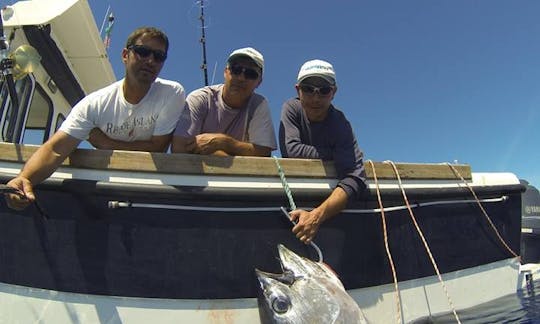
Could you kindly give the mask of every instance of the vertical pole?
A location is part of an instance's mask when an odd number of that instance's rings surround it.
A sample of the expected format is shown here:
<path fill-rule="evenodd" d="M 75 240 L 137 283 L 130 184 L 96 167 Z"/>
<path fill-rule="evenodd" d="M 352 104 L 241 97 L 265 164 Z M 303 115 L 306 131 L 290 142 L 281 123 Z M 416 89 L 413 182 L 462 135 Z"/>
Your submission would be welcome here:
<path fill-rule="evenodd" d="M 200 14 L 199 18 L 201 22 L 201 33 L 202 33 L 200 41 L 202 46 L 202 50 L 203 60 L 201 67 L 203 71 L 205 86 L 208 86 L 208 75 L 207 70 L 206 49 L 206 42 L 205 33 L 204 12 L 204 0 L 200 0 Z"/>
<path fill-rule="evenodd" d="M 11 104 L 9 123 L 7 129 L 5 141 L 8 142 L 15 142 L 19 140 L 15 134 L 15 127 L 19 120 L 19 102 L 12 73 L 13 61 L 8 57 L 9 49 L 9 45 L 4 34 L 4 30 L 2 14 L 3 10 L 0 13 L 0 67 L 3 78 L 6 82 Z"/>

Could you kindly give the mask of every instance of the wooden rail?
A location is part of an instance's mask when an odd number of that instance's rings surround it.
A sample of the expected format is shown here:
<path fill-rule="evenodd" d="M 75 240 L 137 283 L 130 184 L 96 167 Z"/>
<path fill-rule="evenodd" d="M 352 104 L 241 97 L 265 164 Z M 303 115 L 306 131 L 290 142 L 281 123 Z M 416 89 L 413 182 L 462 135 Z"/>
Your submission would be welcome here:
<path fill-rule="evenodd" d="M 103 169 L 135 171 L 183 174 L 242 175 L 243 176 L 266 177 L 277 176 L 276 162 L 272 158 L 254 157 L 223 157 L 187 154 L 177 154 L 103 150 L 83 149 L 76 149 L 62 165 L 76 168 Z M 334 178 L 336 174 L 332 163 L 314 159 L 286 159 L 280 158 L 279 162 L 287 177 Z M 456 175 L 449 166 L 443 164 L 421 163 L 395 163 L 402 179 L 456 179 Z M 35 145 L 23 145 L 8 143 L 0 143 L 0 161 L 7 162 L 24 163 L 40 147 Z M 374 162 L 378 179 L 395 179 L 394 171 L 389 164 L 381 162 Z M 470 166 L 461 164 L 453 165 L 465 179 L 472 179 Z M 372 178 L 371 167 L 366 167 L 367 178 Z"/>

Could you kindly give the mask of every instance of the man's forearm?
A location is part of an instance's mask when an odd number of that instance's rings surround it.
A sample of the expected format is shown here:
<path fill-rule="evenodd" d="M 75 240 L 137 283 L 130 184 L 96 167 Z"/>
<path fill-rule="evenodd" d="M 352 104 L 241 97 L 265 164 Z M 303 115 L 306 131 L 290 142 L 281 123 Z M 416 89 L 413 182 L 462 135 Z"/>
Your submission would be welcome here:
<path fill-rule="evenodd" d="M 60 131 L 59 131 L 48 141 L 41 146 L 29 159 L 24 166 L 19 175 L 29 180 L 33 184 L 39 183 L 51 175 L 66 158 L 77 146 L 81 142 L 79 140 Z"/>
<path fill-rule="evenodd" d="M 188 137 L 177 136 L 173 136 L 171 143 L 171 152 L 174 153 L 192 153 L 193 149 L 194 148 L 189 148 L 193 146 L 194 146 L 195 140 L 193 137 L 187 138 Z"/>
<path fill-rule="evenodd" d="M 239 141 L 232 138 L 228 137 L 224 144 L 223 151 L 224 151 L 231 155 L 238 156 L 257 156 L 266 157 L 270 156 L 272 150 L 268 147 L 258 145 L 251 143 Z"/>
<path fill-rule="evenodd" d="M 348 200 L 348 196 L 346 192 L 340 187 L 336 187 L 332 192 L 328 198 L 320 205 L 316 208 L 320 213 L 322 218 L 320 222 L 321 223 L 333 217 L 338 214 L 344 209 L 346 208 Z"/>
<path fill-rule="evenodd" d="M 51 150 L 51 148 L 46 146 L 42 146 L 26 163 L 20 173 L 19 176 L 23 177 L 27 179 L 33 184 L 37 184 L 41 182 L 52 174 L 63 161 L 65 157 Z"/>
<path fill-rule="evenodd" d="M 102 149 L 124 150 L 131 151 L 163 152 L 167 149 L 170 142 L 170 135 L 163 136 L 155 136 L 148 140 L 139 140 L 130 142 L 111 139 L 107 137 L 106 143 L 102 143 L 101 145 L 96 145 L 92 143 L 95 147 Z"/>

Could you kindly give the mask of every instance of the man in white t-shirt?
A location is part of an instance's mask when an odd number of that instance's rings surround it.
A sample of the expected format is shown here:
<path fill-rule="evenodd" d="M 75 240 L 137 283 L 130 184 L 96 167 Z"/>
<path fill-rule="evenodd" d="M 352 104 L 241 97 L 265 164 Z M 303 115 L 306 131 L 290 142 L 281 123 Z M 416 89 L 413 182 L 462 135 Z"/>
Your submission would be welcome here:
<path fill-rule="evenodd" d="M 97 148 L 106 149 L 133 150 L 163 152 L 167 150 L 174 129 L 185 103 L 185 93 L 182 85 L 176 82 L 157 78 L 166 58 L 169 44 L 167 36 L 161 31 L 152 27 L 143 27 L 134 31 L 128 38 L 126 46 L 122 51 L 122 59 L 125 66 L 125 78 L 84 97 L 72 110 L 57 132 L 32 155 L 16 178 L 12 179 L 7 185 L 20 190 L 24 196 L 11 194 L 5 196 L 9 207 L 20 210 L 35 200 L 33 187 L 51 175 L 80 142 L 86 139 Z"/>
<path fill-rule="evenodd" d="M 267 99 L 253 91 L 261 84 L 264 65 L 263 56 L 253 48 L 241 48 L 230 53 L 224 73 L 225 83 L 201 88 L 190 93 L 186 100 L 186 107 L 183 111 L 173 136 L 172 145 L 172 153 L 187 153 L 244 156 L 270 156 L 271 151 L 277 148 L 273 125 Z"/>

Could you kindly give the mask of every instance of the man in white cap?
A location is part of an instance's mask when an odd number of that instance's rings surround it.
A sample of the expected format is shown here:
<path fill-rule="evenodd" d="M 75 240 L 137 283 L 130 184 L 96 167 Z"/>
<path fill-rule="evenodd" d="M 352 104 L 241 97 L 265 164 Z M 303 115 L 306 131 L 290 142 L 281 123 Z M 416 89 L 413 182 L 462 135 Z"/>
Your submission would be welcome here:
<path fill-rule="evenodd" d="M 363 153 L 359 148 L 351 126 L 349 122 L 341 111 L 334 107 L 331 102 L 337 91 L 336 78 L 334 68 L 330 63 L 320 60 L 311 60 L 302 65 L 295 86 L 298 96 L 285 102 L 282 109 L 279 133 L 280 150 L 283 157 L 298 158 L 309 158 L 327 160 L 333 160 L 338 176 L 340 180 L 328 198 L 317 207 L 310 212 L 300 209 L 295 210 L 290 213 L 291 219 L 297 222 L 293 229 L 296 236 L 306 244 L 310 242 L 316 234 L 321 224 L 328 219 L 340 213 L 346 206 L 349 200 L 358 198 L 365 188 L 365 172 L 363 164 Z"/>
<path fill-rule="evenodd" d="M 172 153 L 187 153 L 244 156 L 269 156 L 272 150 L 277 148 L 274 129 L 267 100 L 262 96 L 253 91 L 261 84 L 264 67 L 264 57 L 256 50 L 248 47 L 235 50 L 229 56 L 224 72 L 224 84 L 207 86 L 191 92 L 186 99 L 186 108 L 183 112 L 177 124 L 172 143 Z"/>

